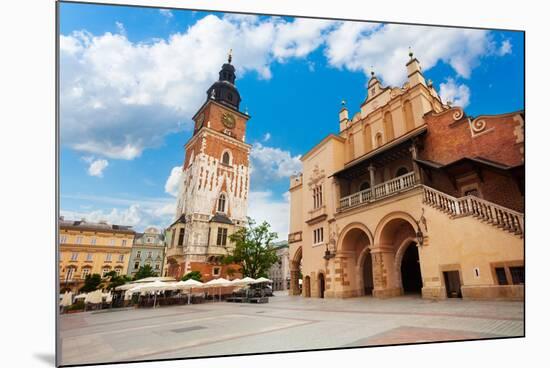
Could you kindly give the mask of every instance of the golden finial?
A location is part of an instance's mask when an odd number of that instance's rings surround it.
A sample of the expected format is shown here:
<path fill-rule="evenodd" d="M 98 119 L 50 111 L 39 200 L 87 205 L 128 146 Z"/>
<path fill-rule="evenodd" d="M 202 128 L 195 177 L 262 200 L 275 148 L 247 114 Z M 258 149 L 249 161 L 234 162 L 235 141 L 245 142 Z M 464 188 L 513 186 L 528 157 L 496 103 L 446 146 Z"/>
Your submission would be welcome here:
<path fill-rule="evenodd" d="M 230 49 L 228 55 L 228 63 L 230 64 L 232 60 L 232 49 Z"/>
<path fill-rule="evenodd" d="M 373 66 L 371 64 L 370 71 L 371 77 L 375 77 L 373 76 L 375 75 Z"/>
<path fill-rule="evenodd" d="M 411 46 L 409 46 L 409 54 L 408 54 L 411 60 L 412 60 L 413 56 L 413 54 Z"/>

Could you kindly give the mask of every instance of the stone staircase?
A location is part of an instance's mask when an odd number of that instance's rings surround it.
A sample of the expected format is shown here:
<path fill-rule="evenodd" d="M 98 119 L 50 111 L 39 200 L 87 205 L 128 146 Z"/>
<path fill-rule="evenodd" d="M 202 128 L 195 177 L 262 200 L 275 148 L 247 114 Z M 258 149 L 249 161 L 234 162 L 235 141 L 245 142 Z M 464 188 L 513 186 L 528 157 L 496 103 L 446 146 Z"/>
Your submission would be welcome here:
<path fill-rule="evenodd" d="M 471 216 L 496 227 L 520 237 L 524 238 L 524 214 L 515 211 L 471 195 L 457 198 L 423 185 L 423 203 L 424 203 L 447 214 L 452 218 L 456 218 L 466 216 Z"/>

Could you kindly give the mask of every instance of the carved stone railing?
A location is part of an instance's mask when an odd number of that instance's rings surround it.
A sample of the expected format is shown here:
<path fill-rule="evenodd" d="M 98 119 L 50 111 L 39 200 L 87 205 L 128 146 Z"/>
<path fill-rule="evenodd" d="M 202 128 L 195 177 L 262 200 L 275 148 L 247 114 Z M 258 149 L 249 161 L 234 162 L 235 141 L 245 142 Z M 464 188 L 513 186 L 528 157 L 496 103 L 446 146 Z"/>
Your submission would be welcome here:
<path fill-rule="evenodd" d="M 406 174 L 376 185 L 372 188 L 367 189 L 342 198 L 339 200 L 339 211 L 343 211 L 355 207 L 359 205 L 377 200 L 396 194 L 414 187 L 418 182 L 414 173 L 414 171 Z"/>
<path fill-rule="evenodd" d="M 488 223 L 520 236 L 524 236 L 524 216 L 523 214 L 471 195 L 466 196 L 459 198 L 454 197 L 429 187 L 423 186 L 423 202 L 446 213 L 451 217 L 472 216 L 480 220 Z"/>

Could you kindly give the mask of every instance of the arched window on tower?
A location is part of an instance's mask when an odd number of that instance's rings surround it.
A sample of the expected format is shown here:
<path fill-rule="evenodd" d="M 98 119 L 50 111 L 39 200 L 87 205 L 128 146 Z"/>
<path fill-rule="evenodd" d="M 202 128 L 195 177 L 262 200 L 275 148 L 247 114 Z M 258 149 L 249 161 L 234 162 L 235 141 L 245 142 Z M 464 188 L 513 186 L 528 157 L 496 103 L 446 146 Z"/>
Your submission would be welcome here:
<path fill-rule="evenodd" d="M 220 194 L 218 201 L 217 211 L 220 212 L 225 212 L 226 198 L 224 193 Z"/>
<path fill-rule="evenodd" d="M 228 153 L 227 151 L 223 153 L 222 158 L 222 163 L 226 165 L 230 165 L 230 161 L 231 159 L 229 152 Z"/>

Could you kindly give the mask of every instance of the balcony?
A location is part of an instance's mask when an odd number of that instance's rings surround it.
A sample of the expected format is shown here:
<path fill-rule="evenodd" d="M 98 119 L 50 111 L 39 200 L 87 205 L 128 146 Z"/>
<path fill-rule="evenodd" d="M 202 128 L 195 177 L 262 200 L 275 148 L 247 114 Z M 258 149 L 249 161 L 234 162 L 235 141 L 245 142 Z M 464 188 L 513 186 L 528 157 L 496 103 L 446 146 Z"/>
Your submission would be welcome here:
<path fill-rule="evenodd" d="M 378 184 L 373 187 L 353 194 L 340 199 L 339 204 L 338 213 L 361 205 L 379 200 L 402 192 L 411 189 L 416 186 L 419 182 L 416 177 L 414 172 L 410 172 L 406 174 L 385 182 Z"/>

